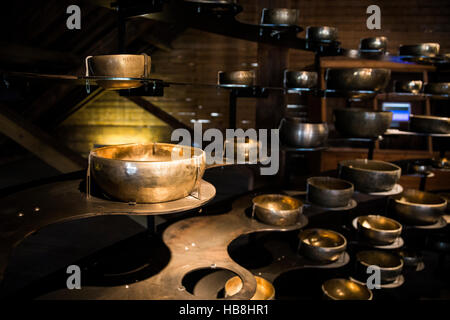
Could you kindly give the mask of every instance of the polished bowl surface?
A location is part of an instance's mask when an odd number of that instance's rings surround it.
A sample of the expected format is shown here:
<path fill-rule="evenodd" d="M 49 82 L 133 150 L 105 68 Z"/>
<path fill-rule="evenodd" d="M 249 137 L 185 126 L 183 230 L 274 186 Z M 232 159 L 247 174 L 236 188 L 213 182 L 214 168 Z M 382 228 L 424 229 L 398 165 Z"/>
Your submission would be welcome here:
<path fill-rule="evenodd" d="M 365 286 L 358 283 L 354 281 L 347 279 L 340 279 L 336 278 L 325 281 L 322 286 L 322 290 L 326 298 L 333 300 L 372 300 L 373 296 L 372 291 Z"/>
<path fill-rule="evenodd" d="M 277 8 L 268 9 L 267 7 L 262 10 L 261 25 L 288 26 L 293 26 L 298 25 L 299 10 L 295 9 Z"/>
<path fill-rule="evenodd" d="M 259 276 L 255 276 L 256 284 L 257 282 L 256 292 L 250 300 L 273 300 L 275 296 L 275 289 L 271 282 Z M 239 292 L 242 288 L 243 284 L 241 279 L 237 276 L 231 278 L 226 282 L 225 287 L 225 297 L 233 296 Z"/>
<path fill-rule="evenodd" d="M 372 68 L 346 68 L 344 69 L 335 68 L 331 69 L 327 69 L 325 79 L 326 77 L 327 89 L 339 90 L 343 92 L 354 91 L 380 91 L 385 89 L 389 82 L 391 73 L 390 69 Z"/>
<path fill-rule="evenodd" d="M 87 76 L 95 76 L 121 78 L 145 78 L 150 75 L 151 67 L 151 58 L 144 54 L 118 54 L 114 55 L 101 55 L 88 57 L 86 58 Z M 96 80 L 99 86 L 109 90 L 120 89 L 127 89 L 140 87 L 143 83 L 139 81 L 103 80 Z"/>
<path fill-rule="evenodd" d="M 314 228 L 316 229 L 308 229 L 304 230 L 299 233 L 300 245 L 300 252 L 308 258 L 318 261 L 325 262 L 332 262 L 338 260 L 341 255 L 345 250 L 347 246 L 347 241 L 344 236 L 337 232 L 330 230 Z"/>
<path fill-rule="evenodd" d="M 235 163 L 255 163 L 258 161 L 259 157 L 260 142 L 256 140 L 247 138 L 243 139 L 239 139 L 235 138 L 230 140 L 229 139 L 225 140 L 224 144 L 224 148 L 225 158 L 236 161 Z"/>
<path fill-rule="evenodd" d="M 308 26 L 306 30 L 306 39 L 309 41 L 336 41 L 338 37 L 338 29 L 333 27 L 325 26 Z"/>
<path fill-rule="evenodd" d="M 307 179 L 307 195 L 308 201 L 323 207 L 330 208 L 343 207 L 347 206 L 353 194 L 354 190 L 353 184 L 347 181 L 331 177 L 312 177 Z"/>
<path fill-rule="evenodd" d="M 402 93 L 408 93 L 417 94 L 421 92 L 423 87 L 423 82 L 419 80 L 413 80 L 411 81 L 395 81 L 394 88 L 395 92 Z"/>
<path fill-rule="evenodd" d="M 102 191 L 113 198 L 126 202 L 147 203 L 159 203 L 183 198 L 189 195 L 202 177 L 205 169 L 205 154 L 203 150 L 196 148 L 179 145 L 159 143 L 151 144 L 134 144 L 110 146 L 92 150 L 90 156 L 90 174 Z"/>
<path fill-rule="evenodd" d="M 383 216 L 377 215 L 367 215 L 365 216 L 361 216 L 357 218 L 357 223 L 358 231 L 367 239 L 374 244 L 379 245 L 386 245 L 391 244 L 401 235 L 402 229 L 402 225 L 396 221 L 392 219 Z"/>
<path fill-rule="evenodd" d="M 281 120 L 281 135 L 283 142 L 290 146 L 301 147 L 316 147 L 324 144 L 328 137 L 329 132 L 327 123 L 314 123 L 304 122 L 304 118 L 291 117 L 287 117 Z"/>
<path fill-rule="evenodd" d="M 302 213 L 303 209 L 303 204 L 300 200 L 285 195 L 277 194 L 263 194 L 252 199 L 253 206 L 258 219 L 267 224 L 278 226 L 288 226 L 293 225 L 298 222 L 299 217 Z"/>
<path fill-rule="evenodd" d="M 401 45 L 399 49 L 399 55 L 402 56 L 406 56 L 427 57 L 433 57 L 439 54 L 440 46 L 438 43 L 420 43 L 422 44 L 406 45 Z"/>
<path fill-rule="evenodd" d="M 385 36 L 382 36 L 378 37 L 372 37 L 360 39 L 360 44 L 359 49 L 362 51 L 368 50 L 371 51 L 375 51 L 386 52 L 387 50 L 387 44 L 388 40 Z"/>
<path fill-rule="evenodd" d="M 441 197 L 432 193 L 411 189 L 406 189 L 400 194 L 391 197 L 390 204 L 391 208 L 399 218 L 413 224 L 432 224 L 437 222 L 439 218 L 443 215 L 447 206 L 447 201 Z"/>
<path fill-rule="evenodd" d="M 284 73 L 284 86 L 287 88 L 312 88 L 317 87 L 318 81 L 318 76 L 317 72 L 305 71 L 290 71 L 286 70 Z"/>
<path fill-rule="evenodd" d="M 365 279 L 372 274 L 367 272 L 367 268 L 370 266 L 375 266 L 379 267 L 380 271 L 380 277 L 382 283 L 387 283 L 395 281 L 399 275 L 401 275 L 403 269 L 404 263 L 400 256 L 396 254 L 390 252 L 378 250 L 364 250 L 366 251 L 361 251 L 356 254 L 357 265 L 359 278 Z"/>
<path fill-rule="evenodd" d="M 450 82 L 436 82 L 434 83 L 429 83 L 425 84 L 424 88 L 424 92 L 429 94 L 440 95 L 450 95 Z"/>
<path fill-rule="evenodd" d="M 230 85 L 249 86 L 253 86 L 254 84 L 255 79 L 255 75 L 254 71 L 234 71 L 226 72 L 220 71 L 218 74 L 218 84 L 221 85 Z"/>
<path fill-rule="evenodd" d="M 365 109 L 353 108 L 340 108 L 338 109 L 334 109 L 335 125 L 337 131 L 346 136 L 353 137 L 370 138 L 374 138 L 384 134 L 386 130 L 390 127 L 392 121 L 393 113 L 388 111 L 369 111 Z"/>
<path fill-rule="evenodd" d="M 398 166 L 391 163 L 377 160 L 357 159 L 352 160 L 346 160 L 340 161 L 338 170 L 341 179 L 349 181 L 353 183 L 356 190 L 368 193 L 390 191 L 395 185 L 400 178 L 401 174 L 401 168 Z"/>
<path fill-rule="evenodd" d="M 410 131 L 422 133 L 441 133 L 446 134 L 450 133 L 450 118 L 444 117 L 431 116 L 423 115 L 410 115 L 410 119 L 409 126 Z"/>

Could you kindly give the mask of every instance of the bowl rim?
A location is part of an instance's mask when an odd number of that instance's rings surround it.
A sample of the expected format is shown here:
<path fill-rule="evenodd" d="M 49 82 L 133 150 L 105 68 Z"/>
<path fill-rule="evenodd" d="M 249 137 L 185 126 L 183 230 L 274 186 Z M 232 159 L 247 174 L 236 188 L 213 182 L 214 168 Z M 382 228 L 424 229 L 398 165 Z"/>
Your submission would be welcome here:
<path fill-rule="evenodd" d="M 346 160 L 341 160 L 338 164 L 343 167 L 348 167 L 352 169 L 357 170 L 371 172 L 378 172 L 387 173 L 400 172 L 401 174 L 401 167 L 398 166 L 392 163 L 380 160 L 359 159 L 348 159 Z M 363 168 L 351 167 L 348 165 L 344 165 L 341 163 L 349 162 L 351 161 L 364 161 L 365 163 L 372 162 L 381 163 L 390 165 L 396 169 L 394 170 L 377 170 L 367 169 Z"/>
<path fill-rule="evenodd" d="M 438 208 L 442 207 L 445 208 L 448 204 L 447 200 L 440 196 L 433 193 L 418 190 L 414 189 L 405 189 L 403 192 L 397 195 L 391 197 L 395 202 L 401 204 L 411 206 L 419 207 Z M 413 191 L 422 193 L 434 196 L 437 198 L 441 199 L 443 202 L 436 204 L 432 204 L 416 203 L 408 201 L 402 200 L 401 199 L 402 195 L 406 192 L 413 190 L 411 191 Z"/>
<path fill-rule="evenodd" d="M 333 230 L 320 228 L 308 228 L 310 229 L 305 229 L 301 231 L 298 235 L 299 240 L 300 239 L 301 243 L 310 247 L 316 248 L 331 249 L 339 250 L 340 249 L 345 249 L 347 246 L 347 241 L 345 237 L 340 233 Z M 303 235 L 313 231 L 317 231 L 321 232 L 325 231 L 325 232 L 334 234 L 338 237 L 343 240 L 343 243 L 339 245 L 335 246 L 314 246 L 309 244 L 303 241 L 307 238 L 302 236 Z"/>
<path fill-rule="evenodd" d="M 107 54 L 103 55 L 94 55 L 89 58 L 92 59 L 100 57 L 118 57 L 116 58 L 128 56 L 135 57 L 146 57 L 142 54 Z M 151 56 L 147 55 L 149 59 L 150 58 L 151 60 Z"/>
<path fill-rule="evenodd" d="M 410 118 L 414 119 L 421 119 L 434 120 L 445 121 L 450 122 L 450 117 L 443 117 L 427 115 L 416 115 L 412 114 L 411 113 Z"/>
<path fill-rule="evenodd" d="M 328 176 L 312 176 L 314 177 L 309 177 L 306 182 L 307 182 L 307 185 L 311 185 L 322 190 L 341 191 L 349 191 L 354 190 L 354 184 L 346 180 Z M 313 182 L 317 179 L 324 180 L 331 180 L 339 182 L 343 182 L 350 186 L 349 187 L 342 189 L 330 189 L 322 188 Z"/>
<path fill-rule="evenodd" d="M 400 270 L 403 268 L 404 264 L 403 258 L 392 253 L 379 250 L 364 250 L 357 252 L 355 256 L 358 263 L 366 267 L 368 267 L 372 265 L 360 259 L 360 253 L 371 252 L 379 253 L 387 255 L 390 255 L 395 258 L 399 258 L 400 264 L 396 266 L 392 267 L 381 267 L 377 265 L 380 269 L 381 270 L 391 271 Z"/>
<path fill-rule="evenodd" d="M 270 193 L 266 194 L 261 194 L 256 196 L 252 198 L 252 204 L 256 209 L 256 207 L 274 212 L 281 213 L 300 212 L 300 211 L 303 206 L 304 205 L 302 201 L 296 198 L 287 195 L 279 194 L 275 194 Z M 265 196 L 278 197 L 283 198 L 287 198 L 292 199 L 298 204 L 297 208 L 281 210 L 269 209 L 262 206 L 255 201 L 255 199 L 261 198 Z"/>
<path fill-rule="evenodd" d="M 373 292 L 366 286 L 360 284 L 355 281 L 349 279 L 341 278 L 334 278 L 326 280 L 324 283 L 322 283 L 321 289 L 322 287 L 322 291 L 325 295 L 333 300 L 341 300 L 334 297 L 334 296 L 329 294 L 325 287 L 326 283 L 330 282 L 331 281 L 337 281 L 335 280 L 341 281 L 350 282 L 365 290 L 369 293 L 369 298 L 366 300 L 372 300 L 373 298 Z"/>
<path fill-rule="evenodd" d="M 365 215 L 357 217 L 357 223 L 358 227 L 363 228 L 361 229 L 387 233 L 393 233 L 393 234 L 401 232 L 403 230 L 403 226 L 398 222 L 395 220 L 385 216 L 379 215 Z M 374 227 L 368 228 L 362 225 L 360 220 L 361 220 L 368 217 L 373 217 L 377 218 L 381 217 L 389 221 L 394 223 L 398 227 L 395 229 L 391 229 L 387 230 L 385 229 L 381 229 Z"/>

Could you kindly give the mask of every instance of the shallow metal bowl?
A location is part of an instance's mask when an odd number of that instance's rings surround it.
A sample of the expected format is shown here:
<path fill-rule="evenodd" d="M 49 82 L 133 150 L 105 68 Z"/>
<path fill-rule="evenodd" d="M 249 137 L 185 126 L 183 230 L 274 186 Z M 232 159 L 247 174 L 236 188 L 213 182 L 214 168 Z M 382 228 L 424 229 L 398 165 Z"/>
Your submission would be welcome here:
<path fill-rule="evenodd" d="M 331 230 L 319 229 L 307 229 L 299 233 L 300 245 L 300 252 L 307 257 L 313 260 L 324 262 L 332 262 L 338 260 L 341 255 L 345 250 L 347 246 L 347 241 L 344 236 L 337 232 Z"/>
<path fill-rule="evenodd" d="M 410 115 L 409 127 L 410 131 L 418 132 L 423 133 L 442 133 L 446 134 L 450 133 L 450 118 L 445 117 L 441 117 L 422 115 Z"/>
<path fill-rule="evenodd" d="M 257 282 L 256 292 L 250 300 L 273 300 L 275 296 L 275 289 L 271 282 L 259 276 L 255 276 L 256 284 Z M 225 297 L 229 297 L 234 295 L 238 293 L 242 289 L 243 285 L 242 280 L 237 276 L 231 278 L 226 282 L 225 287 Z"/>
<path fill-rule="evenodd" d="M 134 54 L 118 54 L 114 55 L 106 55 L 90 56 L 86 58 L 86 76 L 95 76 L 117 78 L 146 78 L 150 75 L 151 67 L 151 58 L 145 54 L 138 55 Z M 143 83 L 140 81 L 104 80 L 96 80 L 97 84 L 102 87 L 109 90 L 120 89 L 127 89 L 140 87 Z"/>
<path fill-rule="evenodd" d="M 390 127 L 392 121 L 393 113 L 388 111 L 368 111 L 364 109 L 354 108 L 347 108 L 343 109 L 334 109 L 335 125 L 337 131 L 346 136 L 352 137 L 373 138 L 380 136 Z"/>
<path fill-rule="evenodd" d="M 332 89 L 345 92 L 348 91 L 380 91 L 385 89 L 389 83 L 391 72 L 389 69 L 373 68 L 346 68 L 344 69 L 327 69 L 326 76 L 327 89 Z"/>
<path fill-rule="evenodd" d="M 284 75 L 284 86 L 287 88 L 312 88 L 317 87 L 318 81 L 318 76 L 317 72 L 305 71 L 291 71 L 285 70 Z"/>
<path fill-rule="evenodd" d="M 339 207 L 343 207 L 347 206 L 354 192 L 354 188 L 353 184 L 347 181 L 331 177 L 312 177 L 307 179 L 307 197 L 309 201 L 323 207 L 332 208 Z"/>
<path fill-rule="evenodd" d="M 360 43 L 359 48 L 362 51 L 375 51 L 386 52 L 387 48 L 387 43 L 388 41 L 386 37 L 382 36 L 378 37 L 372 37 L 360 39 Z"/>
<path fill-rule="evenodd" d="M 304 122 L 304 118 L 292 117 L 287 117 L 282 120 L 280 126 L 282 139 L 287 145 L 299 147 L 314 147 L 322 145 L 326 141 L 328 137 L 329 132 L 327 123 L 312 123 Z"/>
<path fill-rule="evenodd" d="M 394 91 L 400 93 L 410 93 L 417 94 L 421 92 L 423 86 L 423 82 L 419 80 L 414 80 L 412 81 L 395 81 L 394 87 Z"/>
<path fill-rule="evenodd" d="M 357 218 L 357 223 L 358 231 L 367 239 L 374 244 L 379 245 L 384 245 L 391 244 L 401 235 L 402 229 L 402 225 L 396 221 L 392 219 L 383 216 L 377 215 L 367 215 L 365 216 L 361 216 Z"/>
<path fill-rule="evenodd" d="M 92 150 L 90 156 L 90 172 L 97 185 L 108 195 L 121 201 L 141 203 L 159 203 L 183 198 L 189 195 L 202 177 L 205 169 L 205 154 L 203 150 L 196 148 L 179 145 L 159 143 L 151 144 L 134 144 L 110 146 Z"/>
<path fill-rule="evenodd" d="M 336 41 L 338 37 L 338 29 L 333 27 L 325 26 L 308 26 L 306 30 L 306 39 L 310 41 Z"/>
<path fill-rule="evenodd" d="M 420 43 L 422 44 L 406 45 L 401 45 L 399 48 L 399 55 L 402 56 L 406 56 L 427 57 L 433 57 L 439 54 L 440 47 L 439 43 Z"/>
<path fill-rule="evenodd" d="M 299 10 L 297 9 L 275 8 L 271 9 L 265 8 L 262 10 L 261 25 L 288 26 L 293 26 L 298 25 Z"/>
<path fill-rule="evenodd" d="M 369 193 L 374 192 L 390 191 L 401 177 L 401 168 L 398 166 L 388 162 L 375 160 L 359 159 L 355 159 L 353 160 L 346 160 L 340 161 L 338 170 L 339 172 L 340 178 L 352 182 L 354 185 L 356 190 Z"/>
<path fill-rule="evenodd" d="M 370 266 L 376 266 L 379 268 L 380 272 L 381 283 L 387 283 L 395 281 L 402 272 L 404 263 L 402 259 L 396 254 L 384 251 L 376 250 L 368 250 L 364 251 L 361 251 L 356 254 L 357 266 L 357 271 L 358 277 L 366 282 L 366 280 L 373 272 L 368 273 L 366 269 Z"/>
<path fill-rule="evenodd" d="M 450 82 L 437 82 L 435 83 L 429 83 L 425 84 L 424 88 L 424 92 L 429 94 L 442 95 L 450 95 Z"/>
<path fill-rule="evenodd" d="M 407 222 L 415 224 L 432 224 L 437 222 L 439 218 L 443 215 L 447 206 L 447 201 L 439 196 L 432 193 L 411 189 L 406 189 L 400 194 L 391 197 L 390 204 L 391 208 L 395 213 L 399 217 Z"/>
<path fill-rule="evenodd" d="M 255 75 L 254 71 L 235 71 L 225 72 L 221 71 L 219 72 L 218 73 L 218 84 L 221 85 L 230 85 L 249 86 L 253 86 L 254 84 L 255 79 Z"/>
<path fill-rule="evenodd" d="M 285 195 L 277 194 L 263 194 L 252 199 L 253 205 L 257 218 L 267 224 L 278 226 L 288 226 L 296 224 L 303 210 L 303 203 L 299 200 Z"/>
<path fill-rule="evenodd" d="M 365 286 L 358 283 L 354 281 L 346 279 L 332 279 L 325 281 L 322 285 L 322 290 L 326 298 L 333 300 L 372 300 L 373 296 L 372 291 Z"/>

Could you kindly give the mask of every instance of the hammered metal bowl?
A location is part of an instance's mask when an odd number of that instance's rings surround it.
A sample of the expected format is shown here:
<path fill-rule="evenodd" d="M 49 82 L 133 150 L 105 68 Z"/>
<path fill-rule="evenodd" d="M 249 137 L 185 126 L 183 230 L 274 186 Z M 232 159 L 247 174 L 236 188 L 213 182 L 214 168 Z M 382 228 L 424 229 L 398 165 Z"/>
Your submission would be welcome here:
<path fill-rule="evenodd" d="M 282 26 L 293 26 L 298 25 L 299 10 L 295 9 L 277 8 L 269 9 L 265 8 L 262 10 L 261 25 Z"/>
<path fill-rule="evenodd" d="M 368 111 L 364 109 L 354 108 L 340 108 L 334 110 L 335 126 L 337 131 L 346 136 L 353 137 L 370 138 L 374 138 L 384 134 L 386 130 L 390 127 L 392 121 L 393 113 L 388 111 Z"/>
<path fill-rule="evenodd" d="M 252 199 L 254 209 L 257 218 L 266 224 L 278 226 L 288 226 L 296 224 L 303 210 L 303 203 L 299 200 L 285 195 L 277 194 L 263 194 Z"/>
<path fill-rule="evenodd" d="M 338 260 L 341 255 L 345 250 L 347 246 L 347 241 L 343 235 L 332 230 L 320 229 L 307 229 L 299 233 L 300 245 L 300 253 L 301 253 L 308 258 L 317 261 L 330 263 Z"/>
<path fill-rule="evenodd" d="M 255 75 L 254 71 L 233 71 L 227 72 L 219 71 L 218 74 L 218 83 L 219 85 L 240 86 L 253 86 L 254 84 L 255 79 Z"/>
<path fill-rule="evenodd" d="M 381 37 L 372 37 L 360 39 L 360 43 L 359 48 L 362 51 L 375 51 L 386 52 L 387 48 L 387 38 L 383 36 L 379 36 Z"/>
<path fill-rule="evenodd" d="M 433 57 L 439 54 L 440 47 L 439 43 L 420 43 L 422 44 L 406 45 L 401 45 L 399 48 L 399 55 L 402 56 L 429 57 Z"/>
<path fill-rule="evenodd" d="M 306 30 L 306 39 L 309 41 L 336 41 L 338 37 L 338 29 L 333 27 L 325 26 L 308 26 Z"/>
<path fill-rule="evenodd" d="M 312 177 L 307 179 L 307 197 L 308 201 L 323 207 L 330 208 L 343 207 L 347 206 L 353 194 L 354 190 L 353 184 L 347 181 L 331 177 Z"/>
<path fill-rule="evenodd" d="M 410 115 L 409 128 L 410 131 L 422 133 L 441 133 L 446 134 L 450 133 L 450 118 L 444 117 L 431 116 L 423 115 Z"/>
<path fill-rule="evenodd" d="M 401 174 L 401 168 L 398 166 L 391 163 L 377 160 L 357 159 L 352 160 L 344 160 L 339 162 L 339 167 L 338 169 L 340 178 L 352 182 L 356 190 L 367 193 L 376 192 L 383 192 L 392 190 L 395 185 L 400 178 Z"/>
<path fill-rule="evenodd" d="M 318 81 L 318 76 L 317 72 L 307 71 L 291 71 L 285 70 L 284 75 L 284 86 L 287 88 L 308 88 L 308 89 L 312 88 L 317 87 Z"/>
<path fill-rule="evenodd" d="M 385 89 L 390 81 L 391 69 L 371 68 L 349 68 L 341 69 L 337 68 L 335 69 L 327 69 L 325 79 L 326 77 L 327 89 L 339 90 L 343 92 L 350 91 L 381 91 Z"/>
<path fill-rule="evenodd" d="M 391 197 L 390 204 L 391 209 L 395 212 L 396 215 L 407 222 L 414 224 L 432 224 L 437 222 L 439 218 L 443 215 L 447 206 L 447 201 L 441 197 L 432 193 L 411 189 L 406 189 L 400 194 Z"/>
<path fill-rule="evenodd" d="M 358 231 L 367 239 L 372 243 L 378 245 L 386 245 L 391 244 L 401 235 L 402 229 L 402 225 L 396 221 L 392 219 L 383 216 L 377 215 L 367 215 L 365 216 L 361 216 L 357 218 L 357 223 Z"/>
<path fill-rule="evenodd" d="M 90 154 L 90 173 L 98 186 L 108 195 L 116 199 L 127 202 L 146 203 L 156 203 L 170 201 L 183 198 L 189 195 L 202 177 L 205 169 L 205 154 L 203 150 L 196 148 L 179 145 L 159 143 L 151 144 L 133 144 L 109 146 L 92 150 Z"/>
<path fill-rule="evenodd" d="M 151 58 L 145 54 L 135 55 L 137 54 L 117 54 L 115 55 L 108 55 L 88 56 L 86 59 L 86 76 L 117 78 L 146 78 L 149 76 L 151 69 Z M 135 80 L 96 80 L 98 85 L 108 90 L 127 89 L 141 87 L 143 82 Z"/>
<path fill-rule="evenodd" d="M 256 292 L 250 300 L 273 300 L 275 296 L 275 289 L 271 282 L 259 276 L 255 276 L 256 284 L 257 282 Z M 243 284 L 241 279 L 237 276 L 231 278 L 226 282 L 225 287 L 225 297 L 229 297 L 234 295 L 238 293 L 242 288 Z"/>
<path fill-rule="evenodd" d="M 281 135 L 283 142 L 290 146 L 301 147 L 316 147 L 324 144 L 328 137 L 329 132 L 327 123 L 312 123 L 304 122 L 304 118 L 292 117 L 285 117 L 281 122 L 280 127 L 281 131 Z"/>
<path fill-rule="evenodd" d="M 435 83 L 429 83 L 425 84 L 424 88 L 424 92 L 428 94 L 441 95 L 450 95 L 450 82 L 437 82 Z"/>
<path fill-rule="evenodd" d="M 370 266 L 376 266 L 379 268 L 380 272 L 381 283 L 389 283 L 395 281 L 402 272 L 404 263 L 402 259 L 398 255 L 386 251 L 376 250 L 368 250 L 364 251 L 361 251 L 356 254 L 357 266 L 357 270 L 358 278 L 365 280 L 372 274 L 367 272 L 367 268 Z"/>
<path fill-rule="evenodd" d="M 346 279 L 338 279 L 331 279 L 324 282 L 322 286 L 322 291 L 327 299 L 336 300 L 372 300 L 373 296 L 372 291 L 365 286 L 358 283 L 354 281 Z"/>

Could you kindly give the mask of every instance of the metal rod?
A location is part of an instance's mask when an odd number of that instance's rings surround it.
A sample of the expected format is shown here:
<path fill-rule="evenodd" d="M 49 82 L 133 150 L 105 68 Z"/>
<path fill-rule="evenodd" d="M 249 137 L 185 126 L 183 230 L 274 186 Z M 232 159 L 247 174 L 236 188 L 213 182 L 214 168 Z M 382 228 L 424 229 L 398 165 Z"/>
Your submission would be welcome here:
<path fill-rule="evenodd" d="M 368 158 L 369 160 L 373 160 L 374 149 L 375 145 L 375 139 L 371 139 L 369 142 L 368 154 Z"/>
<path fill-rule="evenodd" d="M 427 176 L 428 173 L 421 175 L 419 189 L 421 191 L 425 191 L 425 188 Z"/>

